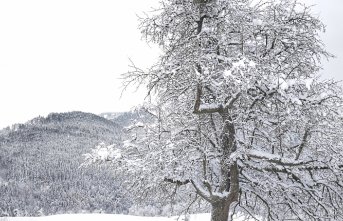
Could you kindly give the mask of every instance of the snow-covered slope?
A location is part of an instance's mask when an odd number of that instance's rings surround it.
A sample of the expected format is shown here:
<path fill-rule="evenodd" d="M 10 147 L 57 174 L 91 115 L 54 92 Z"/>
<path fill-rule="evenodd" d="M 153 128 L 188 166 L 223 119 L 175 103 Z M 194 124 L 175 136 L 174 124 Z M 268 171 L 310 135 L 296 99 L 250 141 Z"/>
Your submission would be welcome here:
<path fill-rule="evenodd" d="M 85 160 L 84 155 L 101 142 L 112 144 L 120 141 L 121 126 L 111 121 L 90 113 L 76 112 L 52 113 L 45 117 L 38 117 L 24 124 L 17 125 L 12 128 L 0 130 L 0 217 L 8 215 L 37 216 L 42 213 L 48 215 L 66 213 L 78 213 L 85 211 L 92 213 L 98 210 L 108 213 L 127 213 L 131 205 L 130 200 L 119 191 L 120 184 L 113 175 L 111 167 L 106 169 L 106 165 L 102 165 L 101 171 L 97 166 L 79 167 Z"/>

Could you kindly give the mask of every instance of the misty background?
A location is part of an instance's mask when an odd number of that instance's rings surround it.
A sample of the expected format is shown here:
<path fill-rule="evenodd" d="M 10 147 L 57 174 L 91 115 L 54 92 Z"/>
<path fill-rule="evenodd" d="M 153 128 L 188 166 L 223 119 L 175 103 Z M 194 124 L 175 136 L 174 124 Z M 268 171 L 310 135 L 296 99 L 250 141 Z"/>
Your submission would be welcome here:
<path fill-rule="evenodd" d="M 99 1 L 89 0 L 62 0 L 58 1 L 44 0 L 1 0 L 0 5 L 0 128 L 16 123 L 22 123 L 39 115 L 45 116 L 51 112 L 64 112 L 77 110 L 94 113 L 127 111 L 144 100 L 144 90 L 135 91 L 134 89 L 127 91 L 121 96 L 122 89 L 120 75 L 128 70 L 129 58 L 133 60 L 137 66 L 145 68 L 150 66 L 158 56 L 159 50 L 153 45 L 149 45 L 142 40 L 138 27 L 137 15 L 141 15 L 156 5 L 157 0 L 143 1 L 139 0 L 119 1 L 103 0 Z M 326 33 L 321 36 L 329 52 L 337 56 L 329 61 L 323 61 L 323 69 L 322 74 L 324 78 L 334 78 L 338 80 L 343 80 L 341 72 L 343 65 L 343 27 L 341 23 L 343 16 L 341 12 L 343 1 L 337 0 L 302 0 L 309 5 L 313 5 L 313 13 L 320 17 L 327 27 Z"/>

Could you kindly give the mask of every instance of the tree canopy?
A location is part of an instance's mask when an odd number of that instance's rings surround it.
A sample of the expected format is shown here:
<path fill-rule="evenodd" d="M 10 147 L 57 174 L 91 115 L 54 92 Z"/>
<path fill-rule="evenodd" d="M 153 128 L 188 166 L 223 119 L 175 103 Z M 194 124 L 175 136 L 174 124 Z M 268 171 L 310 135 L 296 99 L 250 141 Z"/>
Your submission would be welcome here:
<path fill-rule="evenodd" d="M 145 107 L 151 117 L 130 127 L 131 136 L 120 149 L 122 157 L 114 157 L 113 162 L 121 165 L 117 169 L 131 175 L 131 180 L 144 192 L 151 190 L 164 190 L 164 186 L 184 187 L 210 204 L 212 208 L 211 221 L 227 221 L 230 214 L 242 214 L 260 220 L 321 220 L 328 218 L 343 220 L 343 192 L 342 135 L 342 95 L 340 86 L 332 80 L 322 80 L 319 75 L 321 59 L 330 57 L 319 36 L 324 29 L 322 22 L 311 13 L 311 8 L 295 0 L 260 1 L 250 0 L 161 0 L 160 7 L 143 17 L 140 28 L 147 41 L 158 44 L 163 52 L 156 64 L 148 70 L 142 70 L 135 66 L 124 75 L 126 87 L 135 82 L 146 85 L 153 100 Z M 92 159 L 98 159 L 95 154 Z"/>

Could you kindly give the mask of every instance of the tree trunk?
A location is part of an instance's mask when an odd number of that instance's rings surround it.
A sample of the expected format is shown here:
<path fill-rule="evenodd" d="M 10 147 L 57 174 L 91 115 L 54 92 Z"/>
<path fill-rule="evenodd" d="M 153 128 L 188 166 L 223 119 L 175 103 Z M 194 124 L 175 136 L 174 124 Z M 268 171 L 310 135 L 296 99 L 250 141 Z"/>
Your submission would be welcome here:
<path fill-rule="evenodd" d="M 227 221 L 228 219 L 230 205 L 229 204 L 227 201 L 222 201 L 220 202 L 212 203 L 211 206 L 212 206 L 211 211 L 211 221 Z"/>
<path fill-rule="evenodd" d="M 239 182 L 238 173 L 239 175 L 237 162 L 235 162 L 230 166 L 230 170 L 229 183 L 230 181 L 229 190 L 229 194 L 227 197 L 220 199 L 215 199 L 211 202 L 210 202 L 212 207 L 211 210 L 211 221 L 227 221 L 228 219 L 230 207 L 232 203 L 237 202 L 238 202 L 239 194 Z"/>

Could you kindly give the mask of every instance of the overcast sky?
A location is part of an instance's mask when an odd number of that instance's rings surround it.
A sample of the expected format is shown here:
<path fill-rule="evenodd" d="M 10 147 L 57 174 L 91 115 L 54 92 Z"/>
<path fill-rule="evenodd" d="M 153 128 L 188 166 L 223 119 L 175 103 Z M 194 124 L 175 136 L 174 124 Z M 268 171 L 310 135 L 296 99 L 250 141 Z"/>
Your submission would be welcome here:
<path fill-rule="evenodd" d="M 157 54 L 157 50 L 141 41 L 136 15 L 149 9 L 157 0 L 126 0 L 122 1 L 106 0 L 0 0 L 0 128 L 16 123 L 22 123 L 39 115 L 46 115 L 51 112 L 64 112 L 77 110 L 94 113 L 126 111 L 136 104 L 142 101 L 144 97 L 142 91 L 136 93 L 128 92 L 120 99 L 120 74 L 128 70 L 128 58 L 133 59 L 138 66 L 148 67 L 153 61 Z M 303 0 L 310 4 L 317 4 L 314 9 L 315 13 L 319 15 L 327 26 L 327 32 L 322 36 L 329 51 L 338 57 L 324 64 L 324 70 L 325 76 L 342 80 L 341 70 L 343 66 L 343 12 L 343 0 Z"/>

